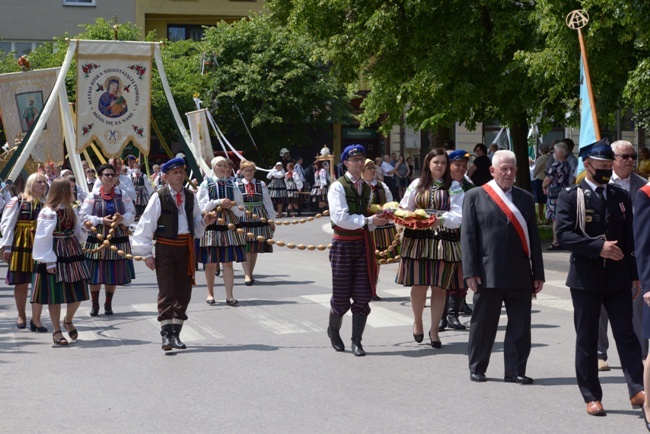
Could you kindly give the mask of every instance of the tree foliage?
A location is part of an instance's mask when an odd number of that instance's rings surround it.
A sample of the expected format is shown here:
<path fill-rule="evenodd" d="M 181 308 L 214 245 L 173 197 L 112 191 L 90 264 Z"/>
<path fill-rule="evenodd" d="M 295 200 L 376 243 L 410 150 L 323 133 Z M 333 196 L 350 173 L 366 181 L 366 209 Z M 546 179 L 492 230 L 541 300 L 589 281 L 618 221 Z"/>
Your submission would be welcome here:
<path fill-rule="evenodd" d="M 267 16 L 255 15 L 249 19 L 229 24 L 223 23 L 206 30 L 205 38 L 206 50 L 216 56 L 217 64 L 211 78 L 212 94 L 210 105 L 217 121 L 227 134 L 238 138 L 236 145 L 259 163 L 269 164 L 276 160 L 279 149 L 305 143 L 309 129 L 344 120 L 349 112 L 345 89 L 330 77 L 327 66 L 318 55 L 317 45 L 303 34 L 292 32 L 290 28 L 275 26 Z M 254 149 L 235 105 L 239 108 L 260 151 Z"/>
<path fill-rule="evenodd" d="M 463 121 L 470 126 L 489 119 L 497 119 L 513 129 L 513 139 L 520 166 L 519 183 L 527 185 L 526 131 L 529 121 L 541 122 L 542 128 L 576 121 L 577 117 L 564 118 L 567 112 L 576 112 L 578 100 L 579 48 L 576 32 L 566 27 L 565 16 L 574 9 L 586 9 L 592 17 L 585 34 L 599 113 L 605 124 L 610 123 L 614 113 L 627 102 L 639 113 L 649 106 L 650 61 L 648 63 L 649 5 L 642 0 L 530 0 L 524 1 L 492 0 L 449 0 L 442 2 L 418 0 L 271 0 L 268 5 L 276 21 L 319 42 L 323 56 L 331 62 L 333 74 L 353 88 L 357 84 L 356 75 L 361 71 L 372 89 L 365 101 L 361 120 L 366 125 L 383 118 L 385 133 L 404 116 L 407 124 L 424 130 Z"/>

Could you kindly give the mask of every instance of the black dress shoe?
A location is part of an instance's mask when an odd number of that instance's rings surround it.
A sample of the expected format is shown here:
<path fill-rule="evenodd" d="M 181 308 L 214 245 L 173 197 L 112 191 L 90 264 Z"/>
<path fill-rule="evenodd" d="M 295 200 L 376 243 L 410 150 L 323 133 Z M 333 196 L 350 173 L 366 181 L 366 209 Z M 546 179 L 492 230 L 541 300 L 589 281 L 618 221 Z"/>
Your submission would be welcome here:
<path fill-rule="evenodd" d="M 34 320 L 30 320 L 30 330 L 33 332 L 45 333 L 48 332 L 48 329 L 42 325 L 40 326 L 36 326 L 36 324 L 32 321 Z M 65 324 L 65 319 L 64 322 Z"/>
<path fill-rule="evenodd" d="M 452 315 L 448 315 L 447 318 L 448 323 L 450 327 L 456 330 L 466 330 L 466 327 L 459 321 L 458 317 Z"/>
<path fill-rule="evenodd" d="M 448 324 L 447 320 L 446 318 L 442 318 L 439 324 L 438 331 L 441 332 L 445 330 Z"/>
<path fill-rule="evenodd" d="M 375 295 L 372 297 L 372 301 L 381 301 L 381 297 L 377 295 Z"/>
<path fill-rule="evenodd" d="M 250 281 L 246 281 L 244 282 L 246 286 L 252 286 L 253 284 L 253 282 L 249 280 Z"/>
<path fill-rule="evenodd" d="M 95 306 L 93 305 L 90 311 L 90 316 L 98 316 L 99 314 L 99 305 Z"/>
<path fill-rule="evenodd" d="M 112 305 L 107 303 L 104 304 L 105 315 L 111 315 L 113 314 Z"/>
<path fill-rule="evenodd" d="M 486 382 L 487 380 L 485 374 L 475 373 L 471 373 L 470 377 L 471 381 L 476 382 Z"/>
<path fill-rule="evenodd" d="M 472 315 L 473 311 L 465 302 L 463 305 L 463 314 L 466 315 Z"/>
<path fill-rule="evenodd" d="M 521 384 L 531 384 L 534 382 L 533 378 L 520 374 L 515 374 L 517 375 L 508 375 L 504 376 L 504 382 L 507 382 Z"/>
<path fill-rule="evenodd" d="M 413 333 L 413 337 L 414 339 L 417 343 L 421 343 L 423 341 L 424 335 L 425 334 L 417 334 Z"/>

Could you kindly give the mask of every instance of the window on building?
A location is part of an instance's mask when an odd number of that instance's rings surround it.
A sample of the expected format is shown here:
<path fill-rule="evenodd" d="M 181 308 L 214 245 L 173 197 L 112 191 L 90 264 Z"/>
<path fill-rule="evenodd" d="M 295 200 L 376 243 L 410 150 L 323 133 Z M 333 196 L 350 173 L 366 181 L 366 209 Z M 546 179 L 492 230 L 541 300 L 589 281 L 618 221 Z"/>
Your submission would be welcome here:
<path fill-rule="evenodd" d="M 0 42 L 0 50 L 7 52 L 11 52 L 12 50 L 12 43 L 10 42 L 6 42 L 2 41 L 4 42 Z"/>
<path fill-rule="evenodd" d="M 30 42 L 17 42 L 16 41 L 15 46 L 16 55 L 19 57 L 23 55 L 27 55 L 30 54 L 33 49 L 33 44 Z"/>
<path fill-rule="evenodd" d="M 63 0 L 63 5 L 66 6 L 96 6 L 96 0 Z"/>
<path fill-rule="evenodd" d="M 170 41 L 174 42 L 187 39 L 191 39 L 195 41 L 201 41 L 204 35 L 204 25 L 197 25 L 175 24 L 169 24 L 167 28 L 168 29 L 168 33 L 167 37 Z"/>

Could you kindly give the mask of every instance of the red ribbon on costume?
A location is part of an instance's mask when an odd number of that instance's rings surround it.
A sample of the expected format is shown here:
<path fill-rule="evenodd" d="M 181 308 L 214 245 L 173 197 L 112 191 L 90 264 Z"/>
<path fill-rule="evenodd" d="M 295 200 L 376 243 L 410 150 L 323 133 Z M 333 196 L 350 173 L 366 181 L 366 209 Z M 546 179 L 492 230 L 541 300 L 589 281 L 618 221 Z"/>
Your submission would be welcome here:
<path fill-rule="evenodd" d="M 250 196 L 254 196 L 255 194 L 255 190 L 254 186 L 252 182 L 247 182 L 249 183 L 245 184 L 246 193 Z"/>
<path fill-rule="evenodd" d="M 503 199 L 491 184 L 492 182 L 483 185 L 482 187 L 490 197 L 497 205 L 506 216 L 513 226 L 517 233 L 522 243 L 523 248 L 527 256 L 530 257 L 530 248 L 527 231 L 524 229 L 525 221 L 519 212 L 519 218 L 507 202 Z M 514 207 L 514 205 L 510 201 L 509 203 Z M 506 195 L 502 192 L 504 196 Z"/>

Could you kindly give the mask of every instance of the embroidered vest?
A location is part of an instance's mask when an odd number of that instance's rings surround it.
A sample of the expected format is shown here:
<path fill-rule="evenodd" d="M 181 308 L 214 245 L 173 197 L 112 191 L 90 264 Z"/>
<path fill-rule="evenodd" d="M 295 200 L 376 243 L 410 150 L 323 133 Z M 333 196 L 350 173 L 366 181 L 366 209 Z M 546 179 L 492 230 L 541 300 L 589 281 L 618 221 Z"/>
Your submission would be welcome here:
<path fill-rule="evenodd" d="M 163 187 L 157 190 L 161 204 L 161 214 L 157 223 L 157 228 L 154 234 L 155 238 L 161 237 L 165 238 L 174 239 L 178 238 L 178 209 L 175 200 L 168 187 Z M 185 213 L 187 217 L 189 233 L 194 237 L 194 221 L 193 217 L 194 203 L 195 198 L 191 191 L 186 188 L 183 189 L 185 196 L 184 205 Z"/>
<path fill-rule="evenodd" d="M 343 185 L 347 204 L 350 215 L 358 214 L 368 216 L 368 208 L 370 203 L 371 193 L 371 189 L 364 181 L 361 196 L 358 192 L 352 181 L 347 176 L 343 176 L 336 180 Z M 332 222 L 332 226 L 335 227 L 335 226 Z"/>

